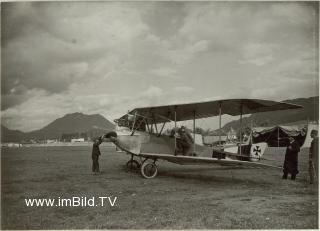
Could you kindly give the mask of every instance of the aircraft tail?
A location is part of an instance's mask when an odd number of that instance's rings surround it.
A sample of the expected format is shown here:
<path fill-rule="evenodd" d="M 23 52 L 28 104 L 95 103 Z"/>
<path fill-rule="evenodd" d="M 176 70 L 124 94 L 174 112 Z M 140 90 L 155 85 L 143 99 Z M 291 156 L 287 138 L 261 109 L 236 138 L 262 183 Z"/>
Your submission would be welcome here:
<path fill-rule="evenodd" d="M 305 139 L 303 144 L 301 148 L 309 148 L 311 145 L 311 140 L 312 142 L 311 134 L 310 136 L 312 130 L 317 130 L 318 132 L 319 128 L 319 125 L 315 123 L 309 123 L 307 127 L 307 131 Z"/>

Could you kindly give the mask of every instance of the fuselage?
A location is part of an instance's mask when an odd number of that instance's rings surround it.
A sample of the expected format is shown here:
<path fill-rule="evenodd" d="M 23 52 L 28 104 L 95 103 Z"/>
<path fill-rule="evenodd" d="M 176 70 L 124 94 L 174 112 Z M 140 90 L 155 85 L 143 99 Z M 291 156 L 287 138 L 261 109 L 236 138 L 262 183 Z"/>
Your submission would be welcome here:
<path fill-rule="evenodd" d="M 146 153 L 165 154 L 174 155 L 176 146 L 175 141 L 176 143 L 175 137 L 163 134 L 161 136 L 143 131 L 133 131 L 127 127 L 123 127 L 117 126 L 115 131 L 117 134 L 117 146 L 124 151 L 138 155 L 141 153 Z M 253 161 L 257 161 L 263 154 L 267 145 L 266 143 L 259 143 L 250 145 L 246 144 L 241 145 L 241 152 L 240 149 L 240 145 L 235 145 L 227 147 L 228 146 L 217 149 L 210 147 L 206 146 L 199 142 L 200 139 L 198 138 L 192 148 L 192 153 L 194 153 L 199 157 L 203 157 L 222 158 L 219 156 L 215 156 L 214 153 L 217 152 L 224 152 L 223 159 L 233 159 L 238 158 L 231 155 L 228 156 L 228 153 L 237 155 L 241 155 L 248 160 Z"/>

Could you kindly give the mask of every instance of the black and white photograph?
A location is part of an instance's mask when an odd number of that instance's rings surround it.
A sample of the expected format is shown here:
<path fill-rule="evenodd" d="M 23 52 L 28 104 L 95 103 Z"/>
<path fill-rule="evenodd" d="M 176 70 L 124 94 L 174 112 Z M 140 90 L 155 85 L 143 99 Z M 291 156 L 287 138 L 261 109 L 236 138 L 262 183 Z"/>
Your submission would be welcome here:
<path fill-rule="evenodd" d="M 60 230 L 139 229 L 176 230 L 205 229 L 209 230 L 236 229 L 319 229 L 319 145 L 318 141 L 319 119 L 319 1 L 16 1 L 1 2 L 1 230 Z"/>

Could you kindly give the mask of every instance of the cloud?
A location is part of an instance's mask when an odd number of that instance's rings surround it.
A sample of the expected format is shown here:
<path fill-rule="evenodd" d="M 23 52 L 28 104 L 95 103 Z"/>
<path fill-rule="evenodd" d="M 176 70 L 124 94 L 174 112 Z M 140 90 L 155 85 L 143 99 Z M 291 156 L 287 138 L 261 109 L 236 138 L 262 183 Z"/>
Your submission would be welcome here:
<path fill-rule="evenodd" d="M 173 88 L 175 89 L 174 90 L 181 93 L 190 93 L 194 91 L 195 89 L 191 87 L 187 86 L 177 86 Z"/>
<path fill-rule="evenodd" d="M 152 98 L 153 97 L 159 97 L 163 95 L 163 90 L 158 87 L 152 86 L 149 87 L 149 88 L 144 91 L 142 91 L 141 95 L 144 97 Z"/>
<path fill-rule="evenodd" d="M 160 77 L 177 78 L 178 78 L 177 73 L 178 72 L 174 69 L 167 67 L 160 67 L 162 68 L 158 68 L 150 70 L 150 73 L 153 74 L 154 74 Z"/>
<path fill-rule="evenodd" d="M 3 24 L 6 29 L 4 33 L 3 59 L 2 90 L 3 94 L 9 94 L 15 86 L 14 82 L 18 80 L 20 84 L 28 89 L 43 89 L 50 93 L 59 93 L 67 90 L 70 85 L 76 81 L 83 81 L 83 77 L 90 78 L 100 78 L 101 72 L 89 71 L 89 67 L 95 67 L 103 59 L 105 69 L 111 68 L 122 59 L 130 56 L 131 41 L 140 36 L 147 28 L 140 19 L 139 11 L 124 4 L 107 4 L 65 3 L 52 3 L 20 3 L 4 4 L 5 18 Z M 26 24 L 27 29 L 18 32 L 12 25 Z"/>
<path fill-rule="evenodd" d="M 243 63 L 250 63 L 255 65 L 260 66 L 264 65 L 274 60 L 273 51 L 277 47 L 271 44 L 251 43 L 252 44 L 248 44 L 243 47 L 243 59 L 238 62 Z"/>
<path fill-rule="evenodd" d="M 204 51 L 208 48 L 209 44 L 209 42 L 205 40 L 202 40 L 194 42 L 189 42 L 183 46 L 179 45 L 178 45 L 174 47 L 169 47 L 161 51 L 162 57 L 163 57 L 171 62 L 171 63 L 180 65 L 182 64 L 186 64 L 188 63 L 200 53 Z"/>
<path fill-rule="evenodd" d="M 207 49 L 209 45 L 209 41 L 207 40 L 200 40 L 202 41 L 198 41 L 191 46 L 188 50 L 192 53 L 196 53 L 201 52 L 207 50 Z"/>
<path fill-rule="evenodd" d="M 280 100 L 297 97 L 305 97 L 318 94 L 317 45 L 318 34 L 316 9 L 319 3 L 291 2 L 48 2 L 27 3 L 2 3 L 2 59 L 1 96 L 3 122 L 10 128 L 29 130 L 38 128 L 67 113 L 78 111 L 85 113 L 99 113 L 112 120 L 136 107 L 201 101 L 209 99 L 253 97 Z"/>
<path fill-rule="evenodd" d="M 161 103 L 166 94 L 167 93 L 160 88 L 155 86 L 150 86 L 139 92 L 137 92 L 131 96 L 123 95 L 100 93 L 88 95 L 84 94 L 78 94 L 78 89 L 60 94 L 49 94 L 43 90 L 37 90 L 35 89 L 27 91 L 28 99 L 15 107 L 11 107 L 1 111 L 1 118 L 3 124 L 11 128 L 18 128 L 24 131 L 30 131 L 36 128 L 40 128 L 51 122 L 55 119 L 68 113 L 79 112 L 90 114 L 102 114 L 110 120 L 114 120 L 133 108 L 147 106 L 162 104 Z"/>

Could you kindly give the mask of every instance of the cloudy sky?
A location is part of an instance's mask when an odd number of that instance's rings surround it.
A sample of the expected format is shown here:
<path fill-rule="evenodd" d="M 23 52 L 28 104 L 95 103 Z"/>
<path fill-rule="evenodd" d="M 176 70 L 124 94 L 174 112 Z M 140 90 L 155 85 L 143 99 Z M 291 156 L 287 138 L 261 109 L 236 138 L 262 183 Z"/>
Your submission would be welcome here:
<path fill-rule="evenodd" d="M 257 98 L 279 100 L 318 95 L 318 71 L 317 63 L 318 45 L 317 3 L 289 2 L 125 2 L 118 3 L 110 2 L 45 2 L 31 3 L 1 3 L 2 40 L 1 45 L 2 72 L 1 79 L 1 113 L 2 123 L 9 128 L 28 131 L 40 128 L 67 113 L 78 112 L 89 114 L 100 113 L 112 121 L 135 107 L 230 98 Z"/>

